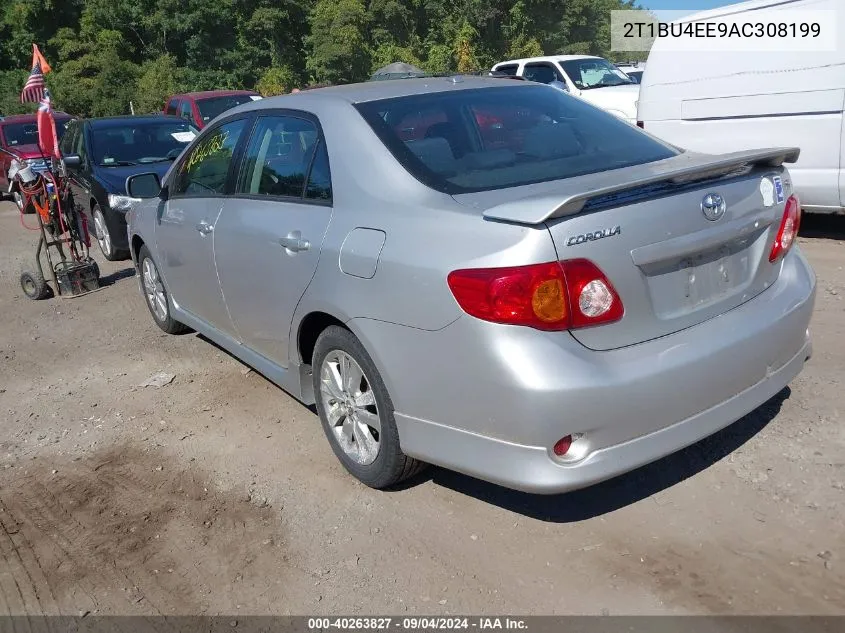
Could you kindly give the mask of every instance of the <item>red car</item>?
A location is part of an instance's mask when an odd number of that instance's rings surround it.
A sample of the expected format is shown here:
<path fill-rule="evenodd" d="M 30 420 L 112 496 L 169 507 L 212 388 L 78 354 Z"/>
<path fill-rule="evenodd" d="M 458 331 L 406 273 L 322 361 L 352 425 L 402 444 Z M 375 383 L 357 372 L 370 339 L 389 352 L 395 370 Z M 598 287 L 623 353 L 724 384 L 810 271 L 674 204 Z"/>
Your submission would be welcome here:
<path fill-rule="evenodd" d="M 261 95 L 254 91 L 238 90 L 216 90 L 211 91 L 187 93 L 173 96 L 167 100 L 164 110 L 164 114 L 180 116 L 192 122 L 197 128 L 201 129 L 220 114 L 236 106 L 255 100 L 261 99 Z"/>
<path fill-rule="evenodd" d="M 10 116 L 0 119 L 0 193 L 12 196 L 20 209 L 22 205 L 22 197 L 8 178 L 8 172 L 13 160 L 31 165 L 35 171 L 43 171 L 47 165 L 38 146 L 38 136 L 36 114 Z M 68 124 L 72 117 L 66 113 L 57 111 L 53 112 L 60 141 Z"/>

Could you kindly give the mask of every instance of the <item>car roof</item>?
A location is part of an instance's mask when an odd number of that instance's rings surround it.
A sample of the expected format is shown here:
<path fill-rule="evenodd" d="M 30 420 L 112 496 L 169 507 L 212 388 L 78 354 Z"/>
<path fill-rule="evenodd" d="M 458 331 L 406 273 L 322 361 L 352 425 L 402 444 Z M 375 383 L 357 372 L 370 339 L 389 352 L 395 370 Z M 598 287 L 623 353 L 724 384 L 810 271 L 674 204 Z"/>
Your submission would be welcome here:
<path fill-rule="evenodd" d="M 8 123 L 21 123 L 34 122 L 38 119 L 36 113 L 31 114 L 11 115 L 0 118 L 0 125 Z M 54 118 L 60 119 L 71 118 L 70 115 L 62 111 L 53 111 Z"/>
<path fill-rule="evenodd" d="M 604 59 L 600 57 L 589 55 L 552 55 L 548 56 L 544 56 L 525 58 L 507 60 L 507 61 L 498 62 L 495 66 L 498 66 L 504 64 L 540 62 L 547 61 L 568 61 L 582 59 Z"/>
<path fill-rule="evenodd" d="M 491 88 L 524 87 L 526 83 L 514 81 L 504 81 L 500 78 L 455 75 L 451 76 L 400 79 L 366 82 L 306 90 L 298 93 L 266 98 L 251 104 L 249 109 L 259 109 L 279 107 L 286 107 L 299 99 L 303 102 L 317 98 L 343 101 L 349 103 L 359 103 L 422 94 L 457 91 L 482 88 Z M 286 105 L 281 105 L 281 100 Z"/>
<path fill-rule="evenodd" d="M 160 121 L 177 121 L 189 123 L 183 119 L 175 116 L 158 114 L 151 115 L 127 115 L 107 117 L 100 117 L 84 119 L 84 121 L 99 129 L 110 127 L 118 127 L 130 123 L 152 123 Z"/>
<path fill-rule="evenodd" d="M 196 100 L 212 97 L 240 95 L 257 95 L 257 92 L 250 90 L 213 90 L 209 91 L 202 91 L 183 93 L 174 95 L 167 100 L 169 101 L 175 98 L 188 98 Z"/>

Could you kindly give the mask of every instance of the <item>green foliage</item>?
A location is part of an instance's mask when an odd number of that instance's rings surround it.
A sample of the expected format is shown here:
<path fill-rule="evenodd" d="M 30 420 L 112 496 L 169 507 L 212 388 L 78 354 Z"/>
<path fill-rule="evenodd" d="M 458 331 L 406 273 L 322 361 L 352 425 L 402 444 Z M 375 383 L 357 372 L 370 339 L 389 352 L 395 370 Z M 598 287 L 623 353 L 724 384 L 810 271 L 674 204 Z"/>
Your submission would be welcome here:
<path fill-rule="evenodd" d="M 313 83 L 361 81 L 368 78 L 375 69 L 400 60 L 433 72 L 478 71 L 504 59 L 556 53 L 591 53 L 611 58 L 609 21 L 611 10 L 637 8 L 633 0 L 4 0 L 0 5 L 0 114 L 34 111 L 34 104 L 19 104 L 19 95 L 30 67 L 32 43 L 37 43 L 54 70 L 46 77 L 57 108 L 83 116 L 129 113 L 131 101 L 137 113 L 159 110 L 167 97 L 174 92 L 223 88 L 253 88 L 266 95 L 288 92 L 294 87 Z M 637 55 L 624 54 L 624 58 L 643 58 Z"/>
<path fill-rule="evenodd" d="M 137 87 L 133 104 L 135 113 L 140 114 L 156 112 L 162 109 L 166 100 L 170 95 L 180 92 L 182 88 L 182 74 L 176 63 L 175 56 L 164 54 L 152 60 L 144 62 L 141 66 L 137 82 Z"/>
<path fill-rule="evenodd" d="M 288 93 L 300 83 L 297 78 L 296 74 L 289 66 L 283 66 L 279 67 L 273 67 L 266 70 L 257 83 L 256 89 L 262 96 L 266 97 Z"/>
<path fill-rule="evenodd" d="M 306 61 L 306 68 L 312 78 L 318 82 L 347 82 L 365 78 L 371 66 L 369 46 L 367 44 L 367 11 L 363 0 L 317 0 L 309 19 L 310 33 L 306 38 L 306 44 L 310 52 Z"/>

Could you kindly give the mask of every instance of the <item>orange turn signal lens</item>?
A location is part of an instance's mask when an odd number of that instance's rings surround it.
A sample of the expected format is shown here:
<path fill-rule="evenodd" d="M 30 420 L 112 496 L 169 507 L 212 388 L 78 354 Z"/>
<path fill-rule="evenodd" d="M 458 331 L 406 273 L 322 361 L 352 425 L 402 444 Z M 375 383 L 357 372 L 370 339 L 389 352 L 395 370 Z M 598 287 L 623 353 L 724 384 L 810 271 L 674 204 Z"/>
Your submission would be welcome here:
<path fill-rule="evenodd" d="M 567 314 L 567 304 L 562 281 L 558 278 L 545 280 L 538 284 L 534 290 L 532 297 L 532 309 L 535 316 L 543 322 L 550 323 L 560 321 L 566 318 Z"/>

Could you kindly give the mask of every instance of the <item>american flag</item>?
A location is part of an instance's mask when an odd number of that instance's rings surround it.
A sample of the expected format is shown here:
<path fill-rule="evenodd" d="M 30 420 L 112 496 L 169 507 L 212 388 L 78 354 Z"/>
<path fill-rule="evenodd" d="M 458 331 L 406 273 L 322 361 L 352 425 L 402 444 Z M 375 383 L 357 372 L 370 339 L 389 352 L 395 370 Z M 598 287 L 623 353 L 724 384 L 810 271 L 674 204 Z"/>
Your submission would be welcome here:
<path fill-rule="evenodd" d="M 44 99 L 45 91 L 45 83 L 40 61 L 36 61 L 28 78 L 21 94 L 21 103 L 30 102 L 38 103 Z"/>

